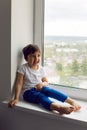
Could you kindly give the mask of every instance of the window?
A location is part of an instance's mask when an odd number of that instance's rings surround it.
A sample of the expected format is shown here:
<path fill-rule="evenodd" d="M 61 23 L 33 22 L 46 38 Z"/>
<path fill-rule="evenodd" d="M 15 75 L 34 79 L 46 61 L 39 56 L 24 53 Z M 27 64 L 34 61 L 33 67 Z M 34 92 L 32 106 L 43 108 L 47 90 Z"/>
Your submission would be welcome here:
<path fill-rule="evenodd" d="M 45 0 L 45 4 L 44 23 L 44 66 L 45 68 L 50 82 L 54 84 L 58 84 L 62 85 L 76 88 L 87 89 L 87 1 L 85 0 Z"/>
<path fill-rule="evenodd" d="M 62 65 L 58 63 L 56 64 L 56 60 L 58 62 L 58 59 L 61 55 L 61 60 L 63 61 L 65 56 L 66 63 L 68 60 L 68 55 L 69 57 L 70 55 L 72 60 L 72 56 L 70 54 L 77 56 L 78 56 L 77 59 L 85 56 L 86 59 L 86 54 L 87 32 L 87 27 L 85 23 L 87 22 L 87 10 L 86 8 L 87 4 L 86 0 L 75 0 L 60 0 L 37 0 L 36 2 L 35 0 L 34 16 L 35 14 L 34 25 L 34 43 L 37 43 L 39 46 L 41 50 L 42 54 L 42 61 L 41 61 L 44 66 L 46 70 L 47 75 L 51 84 L 53 83 L 52 87 L 54 87 L 59 90 L 63 92 L 68 94 L 71 97 L 87 101 L 87 88 L 85 84 L 87 84 L 86 79 L 86 75 L 84 75 L 81 79 L 81 75 L 78 76 L 80 77 L 75 76 L 71 73 L 72 75 L 71 76 L 69 75 L 72 70 L 68 69 L 70 70 L 65 69 L 66 65 L 65 67 L 66 64 L 62 66 Z M 80 82 L 82 79 L 81 84 L 84 84 L 80 86 L 77 86 L 70 82 L 69 83 L 65 82 L 64 78 L 69 79 L 69 81 L 74 81 L 76 77 L 78 82 L 78 78 Z M 80 50 L 76 47 L 80 47 L 81 52 L 82 51 L 84 50 L 86 52 L 79 54 L 82 56 L 80 57 L 74 52 L 75 51 Z M 79 39 L 79 41 L 72 43 L 75 39 Z M 60 81 L 59 79 L 60 73 L 62 77 Z M 73 44 L 66 45 L 68 44 L 64 44 L 69 42 Z M 63 73 L 67 74 L 65 76 L 67 77 L 64 77 L 62 73 Z M 51 41 L 53 40 L 52 37 L 56 38 L 55 39 L 55 41 Z M 59 55 L 59 51 L 64 52 Z M 60 38 L 59 42 L 58 40 L 58 35 Z M 53 50 L 52 46 L 55 45 L 54 49 Z M 79 73 L 81 73 L 81 71 L 79 68 Z M 55 69 L 54 73 L 51 72 Z M 58 15 L 57 17 L 56 15 L 56 11 Z M 61 70 L 65 71 L 61 73 Z M 66 42 L 63 41 L 65 38 Z M 53 20 L 55 21 L 53 25 Z M 67 37 L 69 38 L 67 42 Z M 67 51 L 69 53 L 64 53 Z M 57 54 L 58 54 L 57 56 L 53 54 Z M 56 72 L 59 70 L 60 70 L 60 72 Z M 59 12 L 63 10 L 63 12 Z M 57 57 L 55 60 L 55 56 Z M 76 63 L 74 64 L 77 64 L 77 62 L 75 61 Z M 53 5 L 54 7 L 54 9 L 53 10 Z M 71 8 L 68 9 L 68 7 L 69 7 Z M 71 13 L 70 10 L 68 10 L 71 9 Z M 56 43 L 57 41 L 58 43 L 58 44 Z M 76 66 L 75 70 L 77 68 Z M 62 3 L 57 3 L 60 2 Z M 56 5 L 55 7 L 54 4 Z M 59 8 L 60 10 L 57 9 Z M 74 43 L 75 43 L 75 47 L 74 44 Z M 79 64 L 80 66 L 80 61 Z M 64 82 L 59 82 L 62 81 Z M 74 7 L 73 5 L 74 3 Z M 64 9 L 65 7 L 65 11 Z M 83 42 L 84 40 L 84 44 Z M 67 75 L 68 73 L 68 77 Z M 57 76 L 57 80 L 56 78 Z"/>

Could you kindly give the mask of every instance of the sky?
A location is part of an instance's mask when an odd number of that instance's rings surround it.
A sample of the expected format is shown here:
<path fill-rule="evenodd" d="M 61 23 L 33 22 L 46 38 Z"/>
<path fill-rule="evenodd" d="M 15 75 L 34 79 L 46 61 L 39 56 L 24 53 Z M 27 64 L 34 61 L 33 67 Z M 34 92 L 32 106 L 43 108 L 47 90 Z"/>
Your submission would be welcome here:
<path fill-rule="evenodd" d="M 45 0 L 45 19 L 44 17 L 45 21 L 45 35 L 56 35 L 61 36 L 59 35 L 66 36 L 87 36 L 87 0 Z"/>

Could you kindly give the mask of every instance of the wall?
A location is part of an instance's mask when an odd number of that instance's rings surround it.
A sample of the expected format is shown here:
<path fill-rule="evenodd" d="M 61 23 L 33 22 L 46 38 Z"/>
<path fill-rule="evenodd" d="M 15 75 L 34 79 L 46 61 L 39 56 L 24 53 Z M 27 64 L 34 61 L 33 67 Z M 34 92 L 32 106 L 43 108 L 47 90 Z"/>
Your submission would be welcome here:
<path fill-rule="evenodd" d="M 22 58 L 23 58 L 22 55 L 21 51 L 22 47 L 29 43 L 33 43 L 33 1 L 35 0 L 0 0 L 0 101 L 4 100 L 11 95 L 11 86 L 12 88 L 14 83 L 16 70 L 18 65 L 24 62 Z"/>
<path fill-rule="evenodd" d="M 5 100 L 8 95 L 10 95 L 11 79 L 11 0 L 0 0 L 0 101 L 3 100 Z"/>
<path fill-rule="evenodd" d="M 12 0 L 11 9 L 11 85 L 13 88 L 13 85 L 15 77 L 16 70 L 18 65 L 19 65 L 24 62 L 23 60 L 22 53 L 22 49 L 25 45 L 29 43 L 33 43 L 33 0 Z"/>

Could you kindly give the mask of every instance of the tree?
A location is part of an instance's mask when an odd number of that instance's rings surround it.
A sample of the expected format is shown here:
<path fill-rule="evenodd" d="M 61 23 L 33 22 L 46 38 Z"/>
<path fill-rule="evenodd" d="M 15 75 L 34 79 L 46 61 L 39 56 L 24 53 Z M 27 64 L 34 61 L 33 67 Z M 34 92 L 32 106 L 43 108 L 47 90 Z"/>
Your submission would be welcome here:
<path fill-rule="evenodd" d="M 56 63 L 56 64 L 58 71 L 62 71 L 63 69 L 63 67 L 61 63 Z"/>
<path fill-rule="evenodd" d="M 84 59 L 81 66 L 81 70 L 83 75 L 87 75 L 87 59 Z"/>
<path fill-rule="evenodd" d="M 79 65 L 77 61 L 78 60 L 74 60 L 71 66 L 71 71 L 73 75 L 77 75 L 79 71 Z"/>

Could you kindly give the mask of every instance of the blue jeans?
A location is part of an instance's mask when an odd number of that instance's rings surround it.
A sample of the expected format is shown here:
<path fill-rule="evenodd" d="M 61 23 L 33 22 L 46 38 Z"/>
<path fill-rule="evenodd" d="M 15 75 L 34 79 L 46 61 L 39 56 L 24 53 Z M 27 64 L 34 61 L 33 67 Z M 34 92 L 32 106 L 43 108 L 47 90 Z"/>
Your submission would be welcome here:
<path fill-rule="evenodd" d="M 44 86 L 45 87 L 42 87 L 41 91 L 37 91 L 35 88 L 29 89 L 31 90 L 26 90 L 23 95 L 24 100 L 31 103 L 35 103 L 40 105 L 49 110 L 50 110 L 50 106 L 53 101 L 50 100 L 49 97 L 53 98 L 62 102 L 63 102 L 67 99 L 67 95 L 64 94 L 52 88 Z"/>

